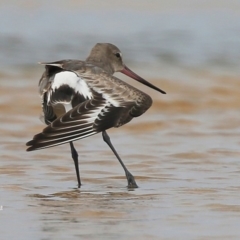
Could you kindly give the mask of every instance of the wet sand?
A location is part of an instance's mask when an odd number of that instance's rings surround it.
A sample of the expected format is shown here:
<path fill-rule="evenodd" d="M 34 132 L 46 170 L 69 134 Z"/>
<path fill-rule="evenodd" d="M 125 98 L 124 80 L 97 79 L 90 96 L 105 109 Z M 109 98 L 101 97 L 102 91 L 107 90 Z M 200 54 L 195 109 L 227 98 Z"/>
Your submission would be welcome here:
<path fill-rule="evenodd" d="M 240 138 L 239 106 L 240 102 L 240 83 L 239 78 L 203 74 L 192 76 L 193 84 L 171 79 L 148 79 L 166 91 L 168 95 L 162 95 L 139 85 L 135 85 L 150 94 L 154 100 L 152 108 L 141 117 L 118 129 L 109 130 L 112 141 L 128 168 L 136 178 L 139 188 L 130 192 L 126 187 L 127 183 L 122 169 L 107 145 L 103 142 L 100 134 L 75 142 L 80 158 L 80 172 L 83 185 L 81 189 L 77 189 L 75 170 L 68 145 L 32 152 L 26 152 L 25 144 L 35 134 L 41 131 L 43 125 L 38 118 L 41 110 L 40 99 L 37 94 L 37 76 L 41 76 L 39 71 L 18 76 L 2 75 L 0 80 L 2 84 L 0 91 L 1 98 L 0 103 L 1 119 L 0 132 L 1 163 L 0 170 L 0 223 L 1 236 L 7 239 L 151 239 L 196 239 L 200 240 L 217 239 L 239 239 L 240 209 L 239 201 L 240 197 Z"/>

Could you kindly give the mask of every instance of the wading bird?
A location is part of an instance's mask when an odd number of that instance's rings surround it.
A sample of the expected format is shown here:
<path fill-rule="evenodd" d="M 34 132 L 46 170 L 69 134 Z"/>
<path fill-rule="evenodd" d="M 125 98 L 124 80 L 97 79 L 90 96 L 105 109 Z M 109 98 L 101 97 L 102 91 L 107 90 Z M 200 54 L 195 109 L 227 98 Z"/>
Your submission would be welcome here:
<path fill-rule="evenodd" d="M 79 188 L 81 184 L 78 161 L 78 154 L 72 142 L 101 132 L 103 139 L 109 146 L 124 169 L 128 183 L 128 188 L 136 188 L 137 184 L 133 176 L 128 170 L 122 161 L 112 144 L 106 130 L 113 127 L 119 127 L 129 122 L 135 117 L 142 115 L 152 104 L 152 100 L 150 96 L 117 78 L 112 75 L 116 72 L 120 72 L 164 94 L 165 92 L 145 80 L 133 72 L 123 63 L 121 51 L 115 46 L 109 43 L 98 43 L 93 48 L 85 61 L 75 60 L 65 60 L 41 64 L 45 65 L 45 70 L 39 82 L 39 90 L 42 100 L 43 119 L 48 126 L 40 133 L 34 136 L 33 139 L 25 144 L 30 147 L 26 151 L 31 151 L 55 146 L 66 143 L 70 144 L 72 157 L 74 161 L 78 184 Z"/>

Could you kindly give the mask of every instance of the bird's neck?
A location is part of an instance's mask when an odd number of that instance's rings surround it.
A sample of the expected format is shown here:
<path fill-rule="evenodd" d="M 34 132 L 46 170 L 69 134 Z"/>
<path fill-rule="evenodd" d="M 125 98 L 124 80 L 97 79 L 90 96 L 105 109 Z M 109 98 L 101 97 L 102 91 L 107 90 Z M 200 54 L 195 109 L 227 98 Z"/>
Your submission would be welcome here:
<path fill-rule="evenodd" d="M 90 55 L 86 60 L 86 62 L 98 67 L 102 68 L 103 70 L 112 75 L 114 72 L 113 68 L 109 62 L 110 61 L 106 61 L 103 59 L 92 58 Z"/>

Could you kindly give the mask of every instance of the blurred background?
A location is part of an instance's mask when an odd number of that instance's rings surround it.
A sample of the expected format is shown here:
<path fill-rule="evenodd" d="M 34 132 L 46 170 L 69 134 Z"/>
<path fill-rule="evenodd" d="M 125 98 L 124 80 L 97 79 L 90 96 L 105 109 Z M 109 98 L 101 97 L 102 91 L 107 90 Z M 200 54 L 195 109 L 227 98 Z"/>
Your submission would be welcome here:
<path fill-rule="evenodd" d="M 239 180 L 240 168 L 240 79 L 240 0 L 152 0 L 120 1 L 34 0 L 0 1 L 0 6 L 0 150 L 1 154 L 0 167 L 0 218 L 0 235 L 7 239 L 78 239 L 128 239 L 132 238 L 147 239 L 239 239 L 240 205 L 240 184 Z M 115 75 L 151 95 L 154 101 L 152 108 L 144 115 L 119 129 L 109 130 L 113 143 L 131 172 L 135 175 L 140 188 L 134 191 L 127 191 L 122 169 L 99 135 L 76 142 L 76 147 L 81 157 L 80 166 L 83 185 L 80 191 L 75 189 L 76 179 L 68 145 L 29 153 L 25 152 L 25 143 L 45 127 L 39 120 L 41 108 L 37 85 L 44 68 L 36 63 L 42 61 L 54 61 L 64 59 L 85 59 L 96 42 L 109 42 L 115 44 L 122 52 L 125 63 L 134 71 L 144 78 L 166 91 L 167 95 L 161 95 L 120 74 Z M 11 231 L 14 224 L 16 231 Z"/>

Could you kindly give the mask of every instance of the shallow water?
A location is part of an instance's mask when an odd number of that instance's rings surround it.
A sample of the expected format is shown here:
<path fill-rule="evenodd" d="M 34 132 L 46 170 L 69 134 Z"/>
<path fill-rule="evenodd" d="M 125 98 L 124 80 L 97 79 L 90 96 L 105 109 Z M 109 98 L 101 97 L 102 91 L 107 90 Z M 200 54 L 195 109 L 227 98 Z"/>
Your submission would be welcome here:
<path fill-rule="evenodd" d="M 209 65 L 205 68 L 206 61 L 199 55 L 189 55 L 194 57 L 193 66 L 185 65 L 186 61 L 191 62 L 191 58 L 176 65 L 173 59 L 163 69 L 161 60 L 155 65 L 154 48 L 141 49 L 145 40 L 137 38 L 138 34 L 129 36 L 129 43 L 124 43 L 124 36 L 119 41 L 127 46 L 125 50 L 128 55 L 128 66 L 141 75 L 167 92 L 167 95 L 162 95 L 117 74 L 120 77 L 151 95 L 154 100 L 152 108 L 145 114 L 119 129 L 112 129 L 108 131 L 114 145 L 128 168 L 136 178 L 139 188 L 131 191 L 127 189 L 123 170 L 108 147 L 102 140 L 101 134 L 75 142 L 80 158 L 80 172 L 83 186 L 78 190 L 74 166 L 70 153 L 70 147 L 66 145 L 34 152 L 26 152 L 25 143 L 31 139 L 33 135 L 41 131 L 44 126 L 39 119 L 41 109 L 40 100 L 37 94 L 37 83 L 43 68 L 32 64 L 36 61 L 46 60 L 56 60 L 67 55 L 80 54 L 73 50 L 76 41 L 58 50 L 47 51 L 54 45 L 53 37 L 49 44 L 37 42 L 35 50 L 29 28 L 17 36 L 22 40 L 15 59 L 10 53 L 14 50 L 4 41 L 5 54 L 0 57 L 1 63 L 6 59 L 0 72 L 0 150 L 1 154 L 0 167 L 0 239 L 156 239 L 195 239 L 199 240 L 218 239 L 240 239 L 240 180 L 240 124 L 239 120 L 240 100 L 240 85 L 238 69 L 234 65 L 234 57 L 238 50 L 228 56 L 228 64 L 224 64 L 225 70 L 219 70 L 221 65 Z M 45 19 L 50 11 L 45 3 L 39 8 L 35 8 L 35 14 L 32 19 L 47 32 L 54 28 L 54 23 L 46 28 L 37 21 L 40 12 L 46 10 Z M 135 66 L 135 53 L 139 56 L 144 53 L 149 62 L 146 66 L 137 57 Z M 221 47 L 216 44 L 217 52 L 211 51 L 207 57 L 216 56 Z M 25 11 L 32 13 L 29 9 L 17 8 L 19 16 Z M 175 45 L 174 59 L 182 48 Z M 58 20 L 61 11 L 70 11 L 63 8 L 55 13 Z M 192 36 L 198 33 L 193 22 Z M 221 30 L 228 32 L 228 22 Z M 8 33 L 11 29 L 1 33 L 8 39 Z M 112 36 L 105 28 L 105 37 Z M 28 53 L 26 45 L 27 41 L 31 42 Z M 200 28 L 199 35 L 203 36 L 204 28 Z M 170 30 L 173 23 L 166 26 L 166 31 Z M 155 39 L 149 38 L 149 45 L 154 43 Z M 133 16 L 144 15 L 142 10 Z M 139 39 L 139 45 L 130 44 Z M 129 46 L 133 47 L 132 52 L 126 51 Z M 233 36 L 229 42 L 237 42 Z M 152 23 L 148 15 L 147 24 Z M 75 30 L 66 28 L 69 33 Z M 66 43 L 63 37 L 60 43 Z M 80 52 L 82 59 L 86 55 Z M 25 52 L 27 58 L 21 58 Z M 136 23 L 131 23 L 128 30 Z M 104 22 L 103 14 L 99 13 Z"/>
<path fill-rule="evenodd" d="M 5 113 L 1 118 L 1 166 L 0 171 L 1 193 L 0 205 L 4 208 L 0 211 L 1 235 L 11 239 L 48 239 L 104 239 L 128 239 L 132 238 L 147 239 L 239 239 L 240 207 L 239 203 L 240 189 L 239 175 L 240 171 L 240 149 L 238 112 L 240 97 L 236 90 L 240 87 L 238 79 L 230 78 L 209 79 L 212 87 L 200 89 L 179 84 L 176 88 L 171 80 L 151 80 L 168 92 L 167 96 L 153 93 L 154 105 L 146 114 L 120 129 L 108 130 L 113 142 L 131 172 L 135 175 L 139 188 L 130 192 L 126 187 L 126 181 L 121 167 L 107 146 L 101 139 L 101 134 L 79 141 L 75 144 L 80 156 L 80 168 L 83 185 L 81 189 L 76 189 L 76 180 L 74 166 L 70 156 L 70 149 L 68 145 L 27 153 L 24 145 L 33 135 L 41 130 L 43 126 L 37 117 L 40 111 L 39 100 L 35 92 L 35 82 L 30 79 L 25 79 L 27 87 L 23 88 L 11 86 L 11 93 L 15 98 L 8 96 L 9 83 L 1 89 L 1 111 Z M 178 89 L 183 89 L 186 97 L 182 99 Z M 195 96 L 194 102 L 191 96 Z"/>

